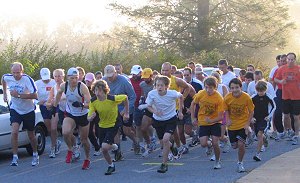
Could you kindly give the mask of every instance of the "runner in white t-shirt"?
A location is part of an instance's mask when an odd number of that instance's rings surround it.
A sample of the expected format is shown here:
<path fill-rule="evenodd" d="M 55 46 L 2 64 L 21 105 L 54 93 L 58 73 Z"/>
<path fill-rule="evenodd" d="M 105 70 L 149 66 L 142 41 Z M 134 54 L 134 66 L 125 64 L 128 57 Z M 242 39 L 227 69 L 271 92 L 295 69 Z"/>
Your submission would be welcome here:
<path fill-rule="evenodd" d="M 52 78 L 51 80 L 51 74 L 49 69 L 47 68 L 42 68 L 40 71 L 40 73 L 41 79 L 34 82 L 37 87 L 37 94 L 38 96 L 37 103 L 39 106 L 43 119 L 48 131 L 48 134 L 51 134 L 51 120 L 52 116 L 51 111 L 46 108 L 46 103 L 48 99 L 50 91 L 55 84 L 55 82 Z"/>
<path fill-rule="evenodd" d="M 227 60 L 223 59 L 221 59 L 220 61 L 219 59 L 218 66 L 219 68 L 223 73 L 221 77 L 222 81 L 222 85 L 223 83 L 228 89 L 229 87 L 229 82 L 234 78 L 236 78 L 236 75 L 232 72 L 227 69 L 228 68 L 228 64 Z"/>
<path fill-rule="evenodd" d="M 32 166 L 35 166 L 39 164 L 39 158 L 37 150 L 37 143 L 34 132 L 35 120 L 35 105 L 32 99 L 37 99 L 37 90 L 33 80 L 31 77 L 23 73 L 24 69 L 22 64 L 18 62 L 14 62 L 11 67 L 11 74 L 7 74 L 3 75 L 2 79 L 3 91 L 3 98 L 4 102 L 8 102 L 7 93 L 7 88 L 9 91 L 11 96 L 10 107 L 10 119 L 12 128 L 11 137 L 12 149 L 13 155 L 13 159 L 10 166 L 18 166 L 18 157 L 17 153 L 18 149 L 18 138 L 19 128 L 22 122 L 23 124 L 23 129 L 26 129 L 33 151 L 33 155 Z"/>
<path fill-rule="evenodd" d="M 174 90 L 168 90 L 170 83 L 170 79 L 165 76 L 157 76 L 155 80 L 155 87 L 157 88 L 149 92 L 146 101 L 146 105 L 148 105 L 148 110 L 153 113 L 153 120 L 154 118 L 153 126 L 156 130 L 158 138 L 163 141 L 163 158 L 162 163 L 160 167 L 157 171 L 160 173 L 165 173 L 168 169 L 167 161 L 170 150 L 170 139 L 173 133 L 175 132 L 177 123 L 176 100 L 179 99 L 178 116 L 181 121 L 183 118 L 182 110 L 183 106 L 183 96 L 181 93 Z"/>
<path fill-rule="evenodd" d="M 255 94 L 257 94 L 256 88 L 255 88 L 257 81 L 264 79 L 263 76 L 263 75 L 262 71 L 258 70 L 257 69 L 254 73 L 254 81 L 250 82 L 247 89 L 247 93 L 251 96 Z M 272 97 L 273 100 L 276 95 L 273 87 L 273 85 L 271 83 L 267 82 L 267 89 L 266 93 Z"/>

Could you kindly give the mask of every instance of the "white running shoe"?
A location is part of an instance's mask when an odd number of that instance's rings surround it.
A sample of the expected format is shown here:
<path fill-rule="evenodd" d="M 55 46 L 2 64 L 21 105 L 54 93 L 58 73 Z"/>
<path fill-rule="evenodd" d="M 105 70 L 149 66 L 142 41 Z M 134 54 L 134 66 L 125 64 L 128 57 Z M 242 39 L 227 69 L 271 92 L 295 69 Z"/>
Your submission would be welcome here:
<path fill-rule="evenodd" d="M 55 158 L 56 156 L 55 152 L 55 148 L 51 148 L 49 156 L 49 158 Z"/>
<path fill-rule="evenodd" d="M 216 161 L 214 167 L 214 169 L 220 169 L 221 167 L 221 165 L 220 160 L 218 161 Z"/>
<path fill-rule="evenodd" d="M 60 153 L 60 149 L 62 142 L 59 140 L 57 140 L 55 148 L 55 155 L 58 155 Z"/>
<path fill-rule="evenodd" d="M 73 156 L 75 160 L 81 159 L 80 158 L 80 146 L 78 145 L 74 146 L 73 147 Z"/>
<path fill-rule="evenodd" d="M 32 163 L 32 166 L 35 166 L 39 164 L 39 155 L 34 155 L 32 161 L 31 165 Z"/>
<path fill-rule="evenodd" d="M 11 162 L 10 166 L 18 166 L 18 156 L 13 156 L 12 162 Z"/>
<path fill-rule="evenodd" d="M 97 152 L 96 150 L 93 154 L 93 156 L 100 156 L 101 155 L 101 151 L 99 149 Z"/>
<path fill-rule="evenodd" d="M 239 162 L 237 168 L 238 173 L 241 173 L 245 172 L 245 169 L 242 162 Z"/>
<path fill-rule="evenodd" d="M 210 161 L 215 161 L 216 159 L 215 154 L 214 154 L 210 157 Z"/>
<path fill-rule="evenodd" d="M 299 140 L 298 136 L 293 136 L 292 139 L 292 145 L 298 145 L 298 140 Z"/>

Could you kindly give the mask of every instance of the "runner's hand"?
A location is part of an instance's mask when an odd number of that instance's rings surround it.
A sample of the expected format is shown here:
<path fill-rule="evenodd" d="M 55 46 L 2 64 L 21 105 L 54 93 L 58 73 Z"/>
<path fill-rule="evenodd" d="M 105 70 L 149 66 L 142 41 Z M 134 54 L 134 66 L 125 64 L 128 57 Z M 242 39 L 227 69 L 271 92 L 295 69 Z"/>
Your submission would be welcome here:
<path fill-rule="evenodd" d="M 94 112 L 89 116 L 87 117 L 88 121 L 92 121 L 96 116 L 96 113 Z"/>

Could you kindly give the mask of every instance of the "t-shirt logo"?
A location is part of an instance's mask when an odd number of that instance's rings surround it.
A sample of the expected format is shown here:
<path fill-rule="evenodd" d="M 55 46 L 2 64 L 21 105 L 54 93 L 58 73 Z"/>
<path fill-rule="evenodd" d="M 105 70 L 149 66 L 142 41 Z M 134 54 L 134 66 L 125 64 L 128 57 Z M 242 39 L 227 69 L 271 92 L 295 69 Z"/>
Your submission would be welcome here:
<path fill-rule="evenodd" d="M 203 102 L 204 114 L 209 116 L 209 115 L 213 114 L 216 110 L 216 108 L 215 104 L 210 103 L 206 102 Z"/>
<path fill-rule="evenodd" d="M 234 104 L 233 103 L 230 107 L 230 113 L 234 115 L 238 116 L 242 115 L 244 107 L 244 105 Z"/>
<path fill-rule="evenodd" d="M 50 86 L 46 87 L 46 91 L 50 91 L 52 87 L 48 87 Z"/>

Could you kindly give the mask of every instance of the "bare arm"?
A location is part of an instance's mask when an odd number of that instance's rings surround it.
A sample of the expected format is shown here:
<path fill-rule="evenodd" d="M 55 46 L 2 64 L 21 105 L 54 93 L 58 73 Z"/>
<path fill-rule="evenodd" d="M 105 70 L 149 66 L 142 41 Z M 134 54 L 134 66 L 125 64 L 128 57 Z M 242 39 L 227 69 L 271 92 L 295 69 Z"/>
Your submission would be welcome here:
<path fill-rule="evenodd" d="M 59 89 L 54 100 L 53 105 L 55 107 L 57 107 L 58 104 L 61 99 L 63 92 L 65 89 L 65 83 L 62 83 L 60 86 L 60 91 Z"/>
<path fill-rule="evenodd" d="M 87 108 L 88 110 L 89 106 L 89 105 L 91 98 L 88 88 L 85 84 L 81 84 L 81 85 L 80 89 L 84 97 L 84 108 Z"/>
<path fill-rule="evenodd" d="M 176 79 L 176 83 L 180 88 L 184 90 L 183 97 L 184 98 L 185 98 L 189 95 L 190 91 L 190 87 L 189 86 L 183 79 L 177 78 Z"/>
<path fill-rule="evenodd" d="M 129 118 L 129 101 L 127 96 L 124 102 L 124 113 L 123 118 L 126 120 L 130 119 Z"/>
<path fill-rule="evenodd" d="M 184 106 L 183 103 L 184 100 L 182 94 L 179 98 L 179 106 L 178 113 L 178 117 L 181 121 L 183 119 L 183 115 L 182 110 Z"/>

